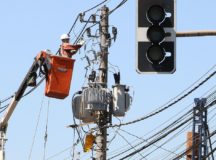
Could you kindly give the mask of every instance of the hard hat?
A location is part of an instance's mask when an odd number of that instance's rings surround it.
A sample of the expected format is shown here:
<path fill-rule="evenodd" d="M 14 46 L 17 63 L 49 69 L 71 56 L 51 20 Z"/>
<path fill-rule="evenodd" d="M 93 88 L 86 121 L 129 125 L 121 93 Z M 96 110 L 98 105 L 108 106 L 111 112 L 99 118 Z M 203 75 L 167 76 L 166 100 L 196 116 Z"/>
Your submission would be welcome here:
<path fill-rule="evenodd" d="M 67 34 L 62 34 L 60 38 L 62 40 L 66 39 L 70 39 L 70 36 Z"/>

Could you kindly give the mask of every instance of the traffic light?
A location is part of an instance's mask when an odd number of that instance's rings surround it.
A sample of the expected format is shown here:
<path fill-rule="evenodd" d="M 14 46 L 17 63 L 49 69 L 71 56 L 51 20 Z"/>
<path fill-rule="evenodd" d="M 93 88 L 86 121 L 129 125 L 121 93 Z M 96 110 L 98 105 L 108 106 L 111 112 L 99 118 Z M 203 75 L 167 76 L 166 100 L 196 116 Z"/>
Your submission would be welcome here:
<path fill-rule="evenodd" d="M 176 66 L 175 60 L 176 58 L 175 53 L 176 47 L 175 16 L 175 12 L 176 0 L 137 0 L 138 9 L 137 14 L 137 67 L 137 73 L 171 73 L 175 72 Z"/>

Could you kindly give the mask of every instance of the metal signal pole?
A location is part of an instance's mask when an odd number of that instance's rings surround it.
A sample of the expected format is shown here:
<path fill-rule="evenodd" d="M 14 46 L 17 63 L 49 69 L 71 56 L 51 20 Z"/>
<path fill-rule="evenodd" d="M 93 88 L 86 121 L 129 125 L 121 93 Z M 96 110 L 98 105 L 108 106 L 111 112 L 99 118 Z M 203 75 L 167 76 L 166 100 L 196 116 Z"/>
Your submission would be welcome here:
<path fill-rule="evenodd" d="M 101 52 L 101 58 L 99 70 L 99 83 L 105 88 L 107 88 L 108 72 L 108 49 L 109 33 L 108 29 L 109 25 L 109 8 L 105 6 L 103 6 L 101 10 L 100 29 L 100 38 L 101 44 L 100 42 Z M 107 142 L 107 129 L 108 128 L 104 127 L 108 122 L 108 115 L 107 111 L 99 111 L 98 125 L 99 129 L 96 136 L 96 160 L 106 160 Z"/>

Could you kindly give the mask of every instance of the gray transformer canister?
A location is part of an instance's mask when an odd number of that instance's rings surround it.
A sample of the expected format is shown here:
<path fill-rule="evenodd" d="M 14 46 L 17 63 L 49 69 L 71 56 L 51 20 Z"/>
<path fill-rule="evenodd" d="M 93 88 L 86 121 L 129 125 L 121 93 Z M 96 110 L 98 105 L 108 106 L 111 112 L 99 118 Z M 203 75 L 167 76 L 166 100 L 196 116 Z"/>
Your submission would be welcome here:
<path fill-rule="evenodd" d="M 126 87 L 127 86 L 123 85 L 118 84 L 118 85 L 113 86 L 113 105 L 112 107 L 113 111 L 113 115 L 117 117 L 121 117 L 125 116 L 125 114 L 129 109 L 131 102 L 131 96 L 126 91 Z"/>
<path fill-rule="evenodd" d="M 88 123 L 95 122 L 96 120 L 96 115 L 91 111 L 85 108 L 85 106 L 83 102 L 82 95 L 78 95 L 80 96 L 77 96 L 73 99 L 72 104 L 72 108 L 73 114 L 75 118 L 83 121 L 83 123 Z"/>
<path fill-rule="evenodd" d="M 82 118 L 81 111 L 81 96 L 79 95 L 80 96 L 76 96 L 72 101 L 72 110 L 73 114 L 76 119 L 81 119 Z"/>
<path fill-rule="evenodd" d="M 82 96 L 84 107 L 85 108 L 88 110 L 95 111 L 105 111 L 107 110 L 108 100 L 108 93 L 106 89 L 102 88 L 87 88 L 83 90 L 83 94 Z"/>

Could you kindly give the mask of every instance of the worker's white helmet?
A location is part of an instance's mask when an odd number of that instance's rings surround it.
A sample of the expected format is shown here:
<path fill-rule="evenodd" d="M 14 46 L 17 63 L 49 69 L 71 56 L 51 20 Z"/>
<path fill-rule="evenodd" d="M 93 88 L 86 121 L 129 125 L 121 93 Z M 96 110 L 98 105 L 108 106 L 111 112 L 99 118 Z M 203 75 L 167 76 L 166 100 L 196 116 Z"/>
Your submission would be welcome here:
<path fill-rule="evenodd" d="M 70 39 L 70 36 L 67 34 L 62 34 L 60 38 L 61 40 Z"/>

